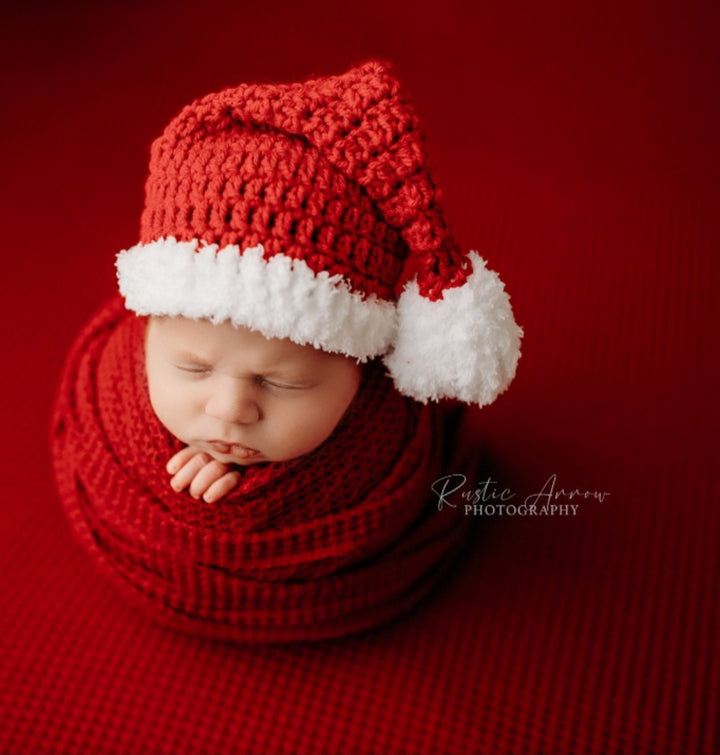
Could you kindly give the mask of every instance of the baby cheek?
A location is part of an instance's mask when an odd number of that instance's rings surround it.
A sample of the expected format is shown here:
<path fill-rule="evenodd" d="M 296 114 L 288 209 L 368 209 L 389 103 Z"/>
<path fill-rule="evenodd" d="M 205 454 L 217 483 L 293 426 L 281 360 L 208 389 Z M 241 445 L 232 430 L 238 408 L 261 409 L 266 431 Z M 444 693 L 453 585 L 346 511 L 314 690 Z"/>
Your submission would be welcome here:
<path fill-rule="evenodd" d="M 329 403 L 324 399 L 298 420 L 295 426 L 296 430 L 295 436 L 298 444 L 304 443 L 307 447 L 305 453 L 313 450 L 323 443 L 333 432 L 339 421 L 344 411 L 344 403 L 341 407 L 335 403 Z"/>
<path fill-rule="evenodd" d="M 161 420 L 170 430 L 176 434 L 184 429 L 184 425 L 201 412 L 201 405 L 197 393 L 188 386 L 171 383 L 166 383 L 156 393 L 156 412 Z"/>
<path fill-rule="evenodd" d="M 313 425 L 306 413 L 298 412 L 295 408 L 284 405 L 269 407 L 266 402 L 263 408 L 263 417 L 261 422 L 252 429 L 252 441 L 274 461 L 284 461 L 303 455 L 311 450 L 312 441 Z"/>

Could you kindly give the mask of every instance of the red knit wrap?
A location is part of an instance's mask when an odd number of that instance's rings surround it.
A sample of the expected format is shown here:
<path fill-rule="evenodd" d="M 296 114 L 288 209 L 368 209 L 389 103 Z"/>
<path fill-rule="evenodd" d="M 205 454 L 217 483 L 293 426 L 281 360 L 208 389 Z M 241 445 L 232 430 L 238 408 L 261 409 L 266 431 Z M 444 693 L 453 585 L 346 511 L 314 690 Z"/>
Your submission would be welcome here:
<path fill-rule="evenodd" d="M 165 464 L 183 446 L 159 423 L 150 405 L 144 367 L 144 319 L 126 311 L 120 298 L 110 300 L 87 324 L 73 346 L 61 379 L 52 417 L 52 453 L 57 484 L 73 528 L 91 554 L 133 600 L 165 624 L 205 636 L 236 641 L 292 641 L 334 637 L 372 627 L 407 610 L 427 592 L 450 563 L 465 529 L 456 509 L 438 510 L 431 498 L 431 482 L 440 475 L 441 436 L 438 409 L 418 404 L 398 394 L 378 364 L 368 365 L 359 394 L 331 438 L 312 453 L 294 461 L 246 467 L 239 488 L 213 505 L 171 490 Z"/>

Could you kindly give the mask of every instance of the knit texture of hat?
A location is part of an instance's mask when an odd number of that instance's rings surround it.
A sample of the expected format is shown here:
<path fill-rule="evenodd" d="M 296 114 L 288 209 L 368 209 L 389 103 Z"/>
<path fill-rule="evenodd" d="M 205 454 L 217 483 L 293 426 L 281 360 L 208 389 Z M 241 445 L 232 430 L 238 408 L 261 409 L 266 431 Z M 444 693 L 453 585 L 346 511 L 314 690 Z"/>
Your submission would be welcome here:
<path fill-rule="evenodd" d="M 432 179 L 416 115 L 400 94 L 399 84 L 382 63 L 371 62 L 340 75 L 292 84 L 241 85 L 200 99 L 183 109 L 153 144 L 139 244 L 117 255 L 119 286 L 129 308 L 139 313 L 225 320 L 274 336 L 364 360 L 382 355 L 399 391 L 421 401 L 449 397 L 482 405 L 491 402 L 512 381 L 519 356 L 520 331 L 501 281 L 475 252 L 463 253 L 452 238 L 438 203 L 438 191 Z"/>

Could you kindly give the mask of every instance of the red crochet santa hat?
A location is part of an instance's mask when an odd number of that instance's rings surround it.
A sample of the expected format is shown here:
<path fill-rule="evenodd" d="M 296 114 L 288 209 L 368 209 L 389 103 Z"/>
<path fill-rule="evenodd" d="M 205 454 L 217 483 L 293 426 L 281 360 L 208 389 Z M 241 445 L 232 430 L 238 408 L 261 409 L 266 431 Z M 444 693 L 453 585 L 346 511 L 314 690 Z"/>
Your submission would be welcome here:
<path fill-rule="evenodd" d="M 448 397 L 483 405 L 491 402 L 512 381 L 518 360 L 521 329 L 515 324 L 505 287 L 476 252 L 462 253 L 453 239 L 442 216 L 414 111 L 400 96 L 398 83 L 381 62 L 369 62 L 342 75 L 283 85 L 243 85 L 203 97 L 182 110 L 153 145 L 139 245 L 117 255 L 118 280 L 128 308 L 138 313 L 231 321 L 263 333 L 364 360 L 382 355 L 399 391 L 421 401 Z"/>

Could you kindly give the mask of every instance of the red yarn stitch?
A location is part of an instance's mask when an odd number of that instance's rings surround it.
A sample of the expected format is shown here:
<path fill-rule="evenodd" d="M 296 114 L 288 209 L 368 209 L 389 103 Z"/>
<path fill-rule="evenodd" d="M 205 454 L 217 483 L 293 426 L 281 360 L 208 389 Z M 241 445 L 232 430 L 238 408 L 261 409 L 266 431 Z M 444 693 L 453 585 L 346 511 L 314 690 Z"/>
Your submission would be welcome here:
<path fill-rule="evenodd" d="M 141 231 L 143 244 L 170 236 L 186 242 L 196 238 L 208 244 L 237 245 L 241 250 L 263 244 L 267 258 L 279 254 L 306 261 L 313 271 L 341 275 L 354 291 L 394 301 L 409 272 L 417 275 L 420 294 L 434 300 L 442 297 L 443 289 L 464 284 L 470 265 L 453 240 L 439 208 L 439 193 L 431 178 L 415 113 L 399 95 L 399 85 L 382 63 L 371 62 L 341 75 L 301 83 L 245 85 L 207 96 L 186 107 L 153 145 Z"/>

